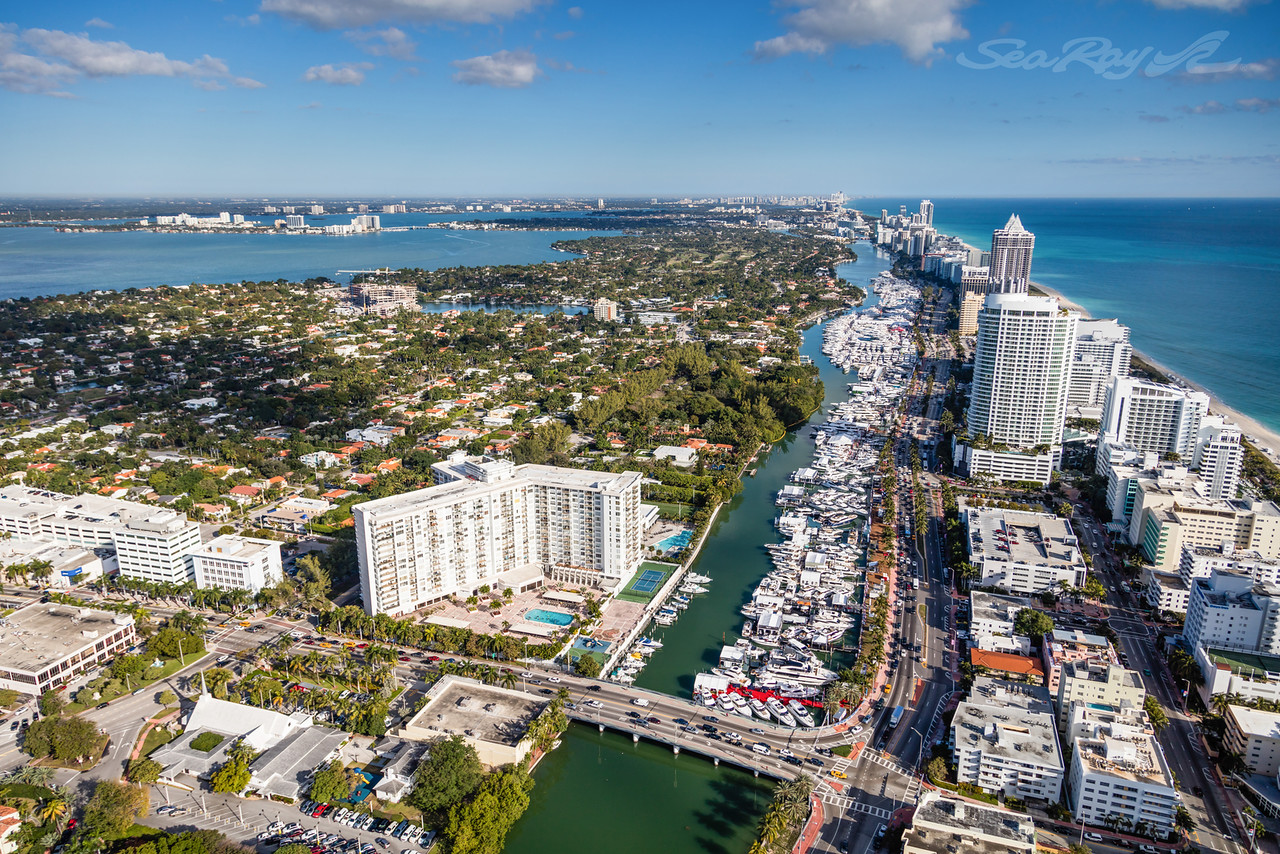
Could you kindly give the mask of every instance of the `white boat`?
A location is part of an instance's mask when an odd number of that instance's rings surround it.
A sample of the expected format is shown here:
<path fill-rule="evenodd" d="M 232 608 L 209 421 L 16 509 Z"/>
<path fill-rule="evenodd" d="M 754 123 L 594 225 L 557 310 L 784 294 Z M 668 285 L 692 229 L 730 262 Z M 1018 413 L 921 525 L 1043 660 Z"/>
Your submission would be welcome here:
<path fill-rule="evenodd" d="M 765 705 L 771 715 L 773 715 L 781 724 L 795 728 L 797 725 L 795 718 L 788 712 L 786 708 L 778 698 L 774 697 L 770 697 L 765 701 Z"/>
<path fill-rule="evenodd" d="M 794 716 L 798 723 L 806 727 L 812 727 L 815 725 L 812 717 L 806 707 L 796 699 L 789 699 L 786 703 L 786 707 L 790 713 Z"/>
<path fill-rule="evenodd" d="M 716 702 L 720 709 L 727 713 L 734 713 L 736 710 L 734 702 L 727 693 L 722 693 L 716 696 Z"/>
<path fill-rule="evenodd" d="M 693 573 L 691 573 L 685 576 L 685 581 L 701 584 L 709 583 L 712 579 L 709 577 L 704 575 Z"/>
<path fill-rule="evenodd" d="M 655 650 L 663 647 L 663 644 L 654 638 L 644 637 L 637 640 L 637 645 L 643 647 Z"/>
<path fill-rule="evenodd" d="M 667 626 L 673 625 L 676 619 L 674 614 L 657 614 L 653 619 L 658 625 Z"/>
<path fill-rule="evenodd" d="M 708 592 L 708 588 L 690 582 L 683 584 L 678 588 L 679 592 L 694 595 L 700 594 Z"/>
<path fill-rule="evenodd" d="M 635 681 L 634 677 L 627 672 L 623 672 L 618 674 L 614 677 L 615 681 L 628 684 Z"/>
<path fill-rule="evenodd" d="M 752 718 L 752 709 L 748 704 L 748 700 L 740 694 L 731 695 L 734 708 L 734 712 L 741 716 L 748 718 Z"/>
<path fill-rule="evenodd" d="M 770 716 L 764 703 L 759 699 L 752 697 L 749 701 L 750 708 L 756 716 L 763 720 L 770 720 Z"/>

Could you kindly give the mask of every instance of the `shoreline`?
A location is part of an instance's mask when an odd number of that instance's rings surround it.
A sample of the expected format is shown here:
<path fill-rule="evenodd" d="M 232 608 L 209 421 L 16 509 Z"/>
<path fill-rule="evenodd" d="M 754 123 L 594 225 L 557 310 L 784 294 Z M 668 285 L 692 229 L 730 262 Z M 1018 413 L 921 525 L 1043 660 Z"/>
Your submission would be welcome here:
<path fill-rule="evenodd" d="M 1251 417 L 1228 405 L 1211 390 L 1179 373 L 1134 347 L 1132 352 L 1147 363 L 1187 388 L 1207 394 L 1210 399 L 1210 412 L 1228 417 L 1238 425 L 1247 439 L 1252 436 L 1251 443 L 1270 458 L 1275 459 L 1275 455 L 1280 452 L 1280 432 L 1267 427 Z M 1070 310 L 1079 312 L 1085 319 L 1093 319 L 1089 311 L 1056 289 L 1033 280 L 1029 286 L 1047 295 L 1057 298 L 1062 306 Z"/>

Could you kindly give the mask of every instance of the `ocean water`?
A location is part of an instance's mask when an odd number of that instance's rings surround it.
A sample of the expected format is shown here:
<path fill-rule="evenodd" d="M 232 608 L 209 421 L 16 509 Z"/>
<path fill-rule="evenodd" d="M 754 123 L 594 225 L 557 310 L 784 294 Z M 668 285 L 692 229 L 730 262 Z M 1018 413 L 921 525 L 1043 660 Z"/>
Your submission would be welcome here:
<path fill-rule="evenodd" d="M 989 248 L 992 229 L 1003 227 L 1011 213 L 1018 213 L 1024 226 L 1037 235 L 1031 279 L 1056 289 L 1097 317 L 1117 317 L 1131 329 L 1134 348 L 1217 394 L 1225 403 L 1280 433 L 1280 226 L 1280 199 L 934 199 L 934 227 L 980 248 Z M 918 198 L 851 200 L 847 206 L 877 214 L 883 207 L 896 214 L 900 203 L 918 211 Z"/>

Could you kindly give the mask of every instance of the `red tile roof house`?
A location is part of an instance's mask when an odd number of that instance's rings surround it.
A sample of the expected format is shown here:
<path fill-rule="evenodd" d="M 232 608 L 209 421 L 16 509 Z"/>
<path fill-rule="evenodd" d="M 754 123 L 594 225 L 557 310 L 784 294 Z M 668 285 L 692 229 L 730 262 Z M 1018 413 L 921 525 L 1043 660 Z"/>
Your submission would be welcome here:
<path fill-rule="evenodd" d="M 256 487 L 243 485 L 232 487 L 227 494 L 235 501 L 240 504 L 246 504 L 255 501 L 262 491 Z"/>

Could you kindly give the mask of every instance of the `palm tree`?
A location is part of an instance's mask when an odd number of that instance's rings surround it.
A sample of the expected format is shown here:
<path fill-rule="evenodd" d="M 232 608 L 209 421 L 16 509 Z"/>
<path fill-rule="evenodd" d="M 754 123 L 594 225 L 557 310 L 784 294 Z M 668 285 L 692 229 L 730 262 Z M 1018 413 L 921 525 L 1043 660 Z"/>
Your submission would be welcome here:
<path fill-rule="evenodd" d="M 1195 820 L 1187 808 L 1184 805 L 1180 804 L 1175 807 L 1174 822 L 1175 826 L 1185 833 L 1187 833 L 1195 829 L 1197 825 Z"/>
<path fill-rule="evenodd" d="M 514 689 L 518 683 L 519 679 L 515 671 L 508 669 L 504 669 L 499 672 L 498 680 L 500 687 L 507 689 Z"/>
<path fill-rule="evenodd" d="M 1229 705 L 1239 705 L 1244 701 L 1239 693 L 1225 693 L 1212 695 L 1210 702 L 1215 712 L 1221 716 L 1225 716 Z"/>
<path fill-rule="evenodd" d="M 55 823 L 60 833 L 62 829 L 61 823 L 69 809 L 69 801 L 64 797 L 57 796 L 44 800 L 37 814 L 42 821 Z"/>

